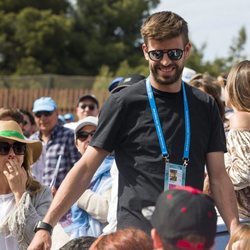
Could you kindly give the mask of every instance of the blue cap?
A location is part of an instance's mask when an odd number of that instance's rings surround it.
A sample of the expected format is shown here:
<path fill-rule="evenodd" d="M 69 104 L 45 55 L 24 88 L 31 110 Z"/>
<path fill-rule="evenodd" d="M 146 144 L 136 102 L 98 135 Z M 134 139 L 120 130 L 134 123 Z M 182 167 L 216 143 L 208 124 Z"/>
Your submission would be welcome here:
<path fill-rule="evenodd" d="M 58 108 L 57 107 L 57 106 L 54 100 L 50 97 L 42 97 L 36 100 L 35 101 L 33 105 L 33 110 L 31 110 L 35 113 L 41 111 L 53 111 Z"/>
<path fill-rule="evenodd" d="M 108 87 L 108 91 L 111 92 L 118 84 L 122 79 L 123 81 L 123 77 L 116 77 L 116 78 L 112 80 Z"/>
<path fill-rule="evenodd" d="M 68 113 L 64 115 L 64 119 L 66 120 L 70 120 L 72 123 L 74 120 L 74 115 L 70 113 Z"/>

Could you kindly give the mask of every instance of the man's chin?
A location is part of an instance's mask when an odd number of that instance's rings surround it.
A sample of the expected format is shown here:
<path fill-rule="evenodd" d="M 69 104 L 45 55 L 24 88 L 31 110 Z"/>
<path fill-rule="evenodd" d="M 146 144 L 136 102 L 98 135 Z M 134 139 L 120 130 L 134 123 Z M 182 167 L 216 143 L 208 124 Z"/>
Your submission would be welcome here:
<path fill-rule="evenodd" d="M 156 79 L 159 84 L 164 85 L 171 85 L 175 83 L 177 81 L 172 77 L 159 77 Z"/>

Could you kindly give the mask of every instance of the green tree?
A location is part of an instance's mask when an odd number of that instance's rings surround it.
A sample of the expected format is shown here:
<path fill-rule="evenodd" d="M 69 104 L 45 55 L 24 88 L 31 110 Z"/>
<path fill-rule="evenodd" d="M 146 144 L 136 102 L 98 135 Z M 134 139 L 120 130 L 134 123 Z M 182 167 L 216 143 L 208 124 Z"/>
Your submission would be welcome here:
<path fill-rule="evenodd" d="M 1 72 L 7 74 L 13 73 L 20 74 L 56 73 L 64 74 L 69 73 L 70 65 L 74 64 L 74 60 L 69 57 L 67 48 L 70 43 L 70 36 L 73 24 L 73 20 L 62 15 L 55 15 L 49 10 L 40 10 L 29 7 L 22 10 L 17 14 L 0 12 L 0 54 L 2 55 L 2 59 L 0 63 L 1 67 Z"/>
<path fill-rule="evenodd" d="M 0 3 L 0 10 L 6 12 L 4 13 L 8 13 L 12 12 L 17 13 L 23 10 L 24 8 L 31 7 L 41 10 L 48 10 L 52 11 L 52 13 L 56 14 L 67 13 L 70 9 L 70 5 L 69 1 L 65 0 L 44 0 L 40 1 L 28 0 L 1 0 Z"/>
<path fill-rule="evenodd" d="M 94 0 L 78 0 L 74 8 L 69 8 L 68 1 L 58 0 L 46 0 L 42 1 L 22 0 L 4 0 L 0 2 L 0 74 L 36 74 L 40 73 L 75 74 L 96 75 L 105 64 L 112 73 L 118 70 L 120 63 L 126 60 L 129 67 L 133 68 L 139 65 L 141 56 L 140 43 L 140 27 L 144 17 L 148 15 L 150 10 L 158 4 L 160 0 L 114 0 L 110 1 Z"/>
<path fill-rule="evenodd" d="M 234 38 L 233 37 L 232 44 L 229 49 L 229 56 L 227 59 L 228 63 L 232 65 L 238 62 L 246 59 L 245 47 L 247 39 L 247 35 L 245 27 L 241 27 L 241 28 L 238 33 L 238 37 Z"/>
<path fill-rule="evenodd" d="M 86 71 L 94 75 L 98 73 L 102 65 L 107 65 L 112 72 L 114 72 L 119 68 L 119 64 L 126 59 L 129 63 L 131 67 L 141 57 L 140 43 L 139 45 L 140 35 L 140 27 L 143 20 L 149 13 L 150 9 L 157 6 L 160 0 L 111 0 L 107 1 L 97 0 L 77 0 L 76 17 L 76 30 L 82 33 L 81 41 L 85 42 L 81 50 L 82 60 L 82 64 Z"/>

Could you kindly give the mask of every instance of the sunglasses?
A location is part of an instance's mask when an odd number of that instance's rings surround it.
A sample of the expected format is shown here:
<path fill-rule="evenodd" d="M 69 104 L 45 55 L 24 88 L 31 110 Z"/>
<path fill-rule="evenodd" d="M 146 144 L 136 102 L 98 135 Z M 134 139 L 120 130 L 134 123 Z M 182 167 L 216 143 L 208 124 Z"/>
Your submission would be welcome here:
<path fill-rule="evenodd" d="M 35 117 L 40 118 L 43 114 L 43 116 L 48 117 L 52 115 L 53 111 L 40 111 L 35 113 Z"/>
<path fill-rule="evenodd" d="M 170 49 L 165 51 L 163 50 L 153 50 L 148 52 L 149 58 L 153 61 L 157 62 L 162 60 L 165 53 L 166 54 L 167 54 L 170 60 L 175 61 L 180 60 L 182 58 L 184 50 L 180 49 Z"/>
<path fill-rule="evenodd" d="M 11 147 L 12 148 L 15 154 L 18 155 L 24 155 L 26 151 L 26 144 L 20 142 L 16 142 L 12 144 L 10 144 L 7 142 L 0 142 L 0 155 L 8 155 L 10 151 Z"/>
<path fill-rule="evenodd" d="M 93 104 L 84 104 L 79 107 L 84 110 L 87 106 L 89 109 L 89 110 L 93 111 L 95 109 L 95 105 Z"/>
<path fill-rule="evenodd" d="M 94 135 L 95 131 L 88 132 L 84 131 L 80 131 L 82 132 L 78 132 L 76 135 L 76 139 L 78 139 L 82 142 L 84 142 L 89 136 L 90 135 L 92 137 Z"/>

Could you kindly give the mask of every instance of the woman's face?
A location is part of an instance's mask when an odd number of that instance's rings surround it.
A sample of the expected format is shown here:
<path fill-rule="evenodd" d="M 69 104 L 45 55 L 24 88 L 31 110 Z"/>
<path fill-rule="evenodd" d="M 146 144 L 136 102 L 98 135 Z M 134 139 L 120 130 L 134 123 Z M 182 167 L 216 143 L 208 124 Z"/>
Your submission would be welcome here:
<path fill-rule="evenodd" d="M 11 159 L 14 159 L 20 167 L 22 166 L 24 159 L 24 154 L 20 154 L 24 151 L 24 146 L 25 144 L 9 139 L 5 139 L 1 138 L 0 141 L 0 171 L 2 174 L 3 170 L 6 170 L 6 162 Z"/>
<path fill-rule="evenodd" d="M 93 135 L 96 129 L 96 126 L 90 125 L 86 125 L 86 126 L 81 129 L 81 130 L 77 132 L 76 139 L 76 146 L 79 152 L 82 154 L 85 152 L 88 146 L 91 139 L 92 139 L 92 135 Z"/>

